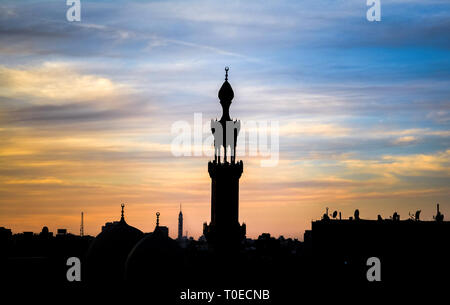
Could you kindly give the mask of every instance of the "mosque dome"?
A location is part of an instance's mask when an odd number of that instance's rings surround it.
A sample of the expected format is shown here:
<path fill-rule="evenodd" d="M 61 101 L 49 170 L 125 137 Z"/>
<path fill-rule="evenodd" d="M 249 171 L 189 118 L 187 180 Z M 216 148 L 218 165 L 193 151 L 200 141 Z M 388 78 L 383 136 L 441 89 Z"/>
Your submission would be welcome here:
<path fill-rule="evenodd" d="M 124 275 L 125 263 L 127 256 L 136 243 L 144 236 L 143 232 L 127 224 L 125 220 L 123 210 L 124 206 L 122 203 L 122 215 L 120 220 L 112 223 L 108 223 L 102 228 L 102 232 L 93 240 L 88 250 L 87 257 L 87 274 L 89 281 L 108 281 L 122 280 Z"/>
<path fill-rule="evenodd" d="M 228 81 L 228 72 L 229 68 L 227 67 L 226 66 L 225 71 L 226 71 L 225 80 L 220 89 L 218 93 L 218 96 L 221 102 L 222 101 L 231 102 L 231 101 L 234 97 L 234 92 L 229 82 Z"/>
<path fill-rule="evenodd" d="M 157 213 L 157 224 L 154 232 L 148 234 L 136 244 L 129 254 L 126 263 L 126 269 L 125 274 L 126 280 L 134 283 L 147 284 L 151 283 L 155 284 L 169 280 L 173 283 L 174 278 L 176 278 L 175 274 L 181 269 L 182 259 L 181 249 L 176 241 L 169 237 L 167 228 L 159 226 L 159 213 Z"/>

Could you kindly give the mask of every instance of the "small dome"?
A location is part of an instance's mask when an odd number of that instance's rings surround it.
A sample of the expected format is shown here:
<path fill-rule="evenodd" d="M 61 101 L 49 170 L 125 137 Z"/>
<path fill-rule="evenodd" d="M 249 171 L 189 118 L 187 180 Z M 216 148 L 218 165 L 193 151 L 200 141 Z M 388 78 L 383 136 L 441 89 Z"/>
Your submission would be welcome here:
<path fill-rule="evenodd" d="M 107 281 L 122 280 L 124 275 L 125 263 L 128 254 L 134 246 L 143 236 L 143 232 L 131 226 L 126 223 L 122 214 L 121 220 L 105 226 L 101 233 L 92 241 L 87 254 L 88 279 L 94 281 L 100 280 Z"/>
<path fill-rule="evenodd" d="M 161 229 L 161 227 L 157 226 L 153 233 L 146 234 L 144 238 L 136 244 L 136 246 L 131 250 L 126 263 L 126 270 L 125 274 L 126 280 L 136 283 L 145 283 L 149 284 L 153 281 L 161 281 L 165 283 L 164 279 L 166 278 L 172 282 L 176 276 L 174 276 L 180 269 L 182 262 L 182 255 L 181 250 L 176 241 L 168 237 L 166 230 Z"/>

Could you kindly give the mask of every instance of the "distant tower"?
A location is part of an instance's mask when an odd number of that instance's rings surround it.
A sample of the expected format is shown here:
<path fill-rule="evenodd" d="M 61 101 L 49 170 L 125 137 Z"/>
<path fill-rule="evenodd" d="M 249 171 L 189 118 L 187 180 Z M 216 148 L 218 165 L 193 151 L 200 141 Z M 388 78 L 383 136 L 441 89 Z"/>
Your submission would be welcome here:
<path fill-rule="evenodd" d="M 211 130 L 214 137 L 214 160 L 208 163 L 208 171 L 211 178 L 211 220 L 210 224 L 204 223 L 203 232 L 209 244 L 215 248 L 219 248 L 225 250 L 238 248 L 241 241 L 245 238 L 246 230 L 245 224 L 239 225 L 239 180 L 243 172 L 243 161 L 236 161 L 236 147 L 237 139 L 240 128 L 240 121 L 231 119 L 229 112 L 230 106 L 234 97 L 234 93 L 232 88 L 228 81 L 228 67 L 225 67 L 225 80 L 219 91 L 218 95 L 222 109 L 222 116 L 220 120 L 211 120 Z"/>
<path fill-rule="evenodd" d="M 83 237 L 84 235 L 84 214 L 85 213 L 81 212 L 81 217 L 80 232 L 80 236 Z"/>
<path fill-rule="evenodd" d="M 181 203 L 180 205 L 180 210 L 178 218 L 178 239 L 180 240 L 182 239 L 183 223 L 183 216 L 181 208 Z"/>

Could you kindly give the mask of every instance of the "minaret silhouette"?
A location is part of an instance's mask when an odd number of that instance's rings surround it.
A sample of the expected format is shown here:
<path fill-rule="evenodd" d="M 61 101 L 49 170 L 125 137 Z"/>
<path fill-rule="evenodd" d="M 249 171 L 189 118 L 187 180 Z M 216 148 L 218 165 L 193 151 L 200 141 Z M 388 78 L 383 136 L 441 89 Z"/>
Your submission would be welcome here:
<path fill-rule="evenodd" d="M 211 130 L 214 137 L 215 156 L 213 161 L 208 162 L 208 171 L 211 178 L 211 220 L 210 224 L 204 223 L 203 233 L 207 239 L 209 245 L 216 249 L 227 250 L 237 249 L 245 236 L 246 230 L 245 223 L 241 226 L 238 219 L 239 213 L 239 180 L 243 171 L 243 161 L 236 162 L 236 148 L 237 138 L 240 128 L 240 121 L 231 119 L 229 113 L 230 106 L 234 97 L 234 93 L 232 88 L 228 81 L 228 74 L 229 68 L 225 67 L 225 80 L 219 91 L 218 95 L 223 112 L 220 120 L 211 120 Z M 226 155 L 229 147 L 230 156 Z M 223 150 L 223 159 L 221 158 Z"/>
<path fill-rule="evenodd" d="M 178 218 L 178 239 L 180 240 L 182 239 L 183 225 L 183 216 L 181 208 L 181 203 L 180 205 L 180 210 Z"/>

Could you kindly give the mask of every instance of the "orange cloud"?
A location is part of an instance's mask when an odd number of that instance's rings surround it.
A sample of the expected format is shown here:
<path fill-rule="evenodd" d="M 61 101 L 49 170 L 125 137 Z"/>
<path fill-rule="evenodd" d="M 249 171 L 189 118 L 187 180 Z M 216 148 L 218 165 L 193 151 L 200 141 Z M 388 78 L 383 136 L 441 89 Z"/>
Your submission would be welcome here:
<path fill-rule="evenodd" d="M 47 62 L 39 66 L 18 69 L 14 69 L 3 66 L 0 66 L 0 87 L 2 91 L 2 96 L 10 98 L 35 98 L 39 103 L 52 104 L 58 104 L 67 101 L 79 101 L 110 97 L 116 96 L 124 91 L 130 90 L 125 85 L 116 83 L 106 77 L 89 74 L 82 74 L 75 71 L 75 67 L 61 62 Z"/>

